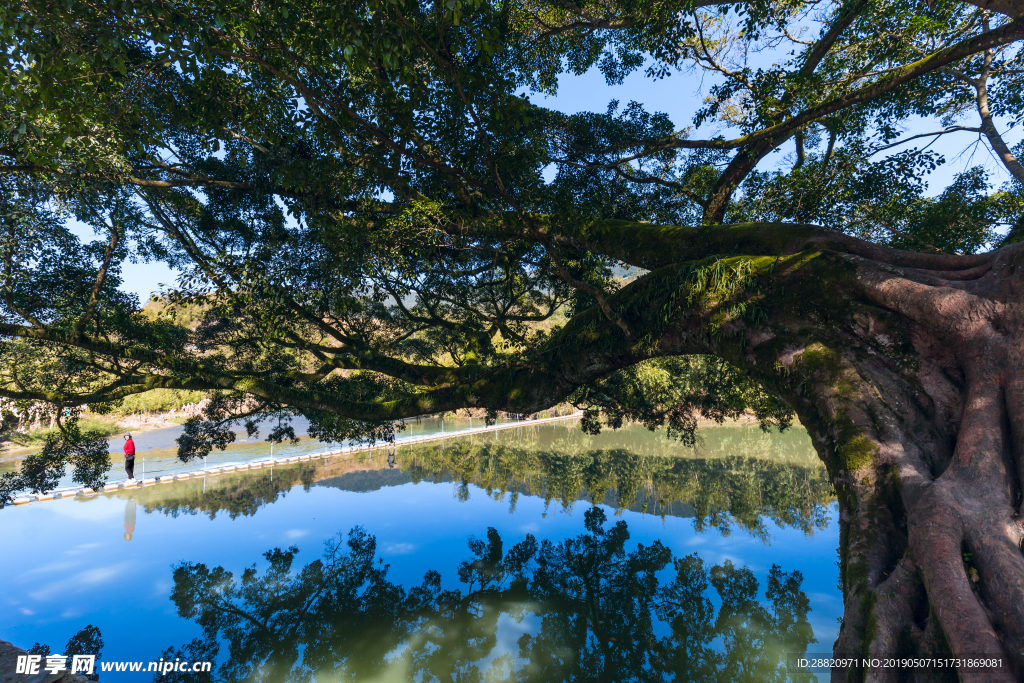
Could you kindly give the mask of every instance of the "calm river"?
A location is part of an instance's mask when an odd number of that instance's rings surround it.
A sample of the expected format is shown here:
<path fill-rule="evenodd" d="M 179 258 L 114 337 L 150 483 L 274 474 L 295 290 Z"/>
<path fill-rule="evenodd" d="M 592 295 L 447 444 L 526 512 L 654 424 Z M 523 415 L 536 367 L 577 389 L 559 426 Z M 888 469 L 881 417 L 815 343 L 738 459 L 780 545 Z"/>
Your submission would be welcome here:
<path fill-rule="evenodd" d="M 842 611 L 837 562 L 838 526 L 833 492 L 803 430 L 765 435 L 753 425 L 704 428 L 704 443 L 695 453 L 639 426 L 587 437 L 572 423 L 528 427 L 436 443 L 400 447 L 389 463 L 387 452 L 313 462 L 1 509 L 0 637 L 26 649 L 38 642 L 60 654 L 71 635 L 91 624 L 102 634 L 101 662 L 210 661 L 217 681 L 487 681 L 801 681 L 818 679 L 787 667 L 787 655 L 830 652 Z M 209 675 L 100 672 L 100 681 L 207 681 Z"/>

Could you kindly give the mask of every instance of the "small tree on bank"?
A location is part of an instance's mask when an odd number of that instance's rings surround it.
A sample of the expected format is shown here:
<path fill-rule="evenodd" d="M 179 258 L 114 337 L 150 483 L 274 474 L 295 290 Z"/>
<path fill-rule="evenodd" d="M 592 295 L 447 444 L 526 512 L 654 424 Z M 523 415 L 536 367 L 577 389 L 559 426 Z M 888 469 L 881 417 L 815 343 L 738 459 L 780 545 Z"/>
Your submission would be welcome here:
<path fill-rule="evenodd" d="M 319 439 L 388 439 L 401 418 L 467 408 L 530 414 L 567 400 L 586 410 L 585 429 L 637 419 L 693 444 L 696 419 L 754 412 L 765 426 L 788 426 L 794 413 L 807 428 L 839 494 L 844 622 L 835 648 L 838 655 L 989 655 L 1010 663 L 1001 673 L 960 668 L 961 680 L 1013 680 L 1024 675 L 1024 345 L 1023 169 L 993 118 L 1022 116 L 1021 2 L 754 2 L 647 0 L 599 3 L 370 0 L 350 3 L 203 0 L 62 2 L 18 0 L 0 8 L 5 50 L 0 178 L 3 259 L 1 396 L 102 410 L 127 396 L 156 388 L 216 391 L 204 415 L 188 423 L 179 454 L 187 461 L 231 440 L 230 422 L 303 414 Z M 678 87 L 681 70 L 707 79 L 703 106 L 687 129 L 633 102 L 596 113 L 562 114 L 526 98 L 556 91 L 559 74 L 597 66 L 612 83 L 644 68 L 657 88 Z M 944 160 L 924 146 L 887 154 L 910 116 L 936 117 L 944 126 L 927 137 L 974 133 L 1016 181 L 994 191 L 981 168 L 965 171 L 941 196 L 925 197 L 924 176 Z M 123 263 L 164 260 L 183 274 L 156 320 L 118 289 Z M 755 170 L 777 149 L 793 155 L 786 171 Z M 199 323 L 184 327 L 171 314 L 175 304 L 203 312 Z M 68 228 L 73 218 L 102 237 L 84 244 Z M 277 441 L 292 434 L 285 418 L 270 434 Z"/>

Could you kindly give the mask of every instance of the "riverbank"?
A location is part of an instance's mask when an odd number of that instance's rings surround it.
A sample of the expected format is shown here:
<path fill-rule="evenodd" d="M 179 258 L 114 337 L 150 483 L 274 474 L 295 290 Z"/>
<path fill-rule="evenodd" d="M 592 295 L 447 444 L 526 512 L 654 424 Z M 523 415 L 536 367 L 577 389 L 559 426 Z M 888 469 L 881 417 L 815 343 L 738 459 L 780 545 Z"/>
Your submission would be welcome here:
<path fill-rule="evenodd" d="M 105 437 L 113 437 L 128 432 L 141 434 L 152 431 L 180 426 L 188 418 L 179 414 L 169 413 L 131 415 L 118 418 L 110 418 L 92 415 L 79 421 L 82 431 L 94 431 Z M 23 456 L 39 451 L 45 442 L 47 435 L 57 432 L 57 427 L 32 430 L 21 434 L 17 432 L 0 435 L 0 457 L 9 456 Z"/>
<path fill-rule="evenodd" d="M 197 414 L 205 407 L 205 402 L 187 403 L 167 410 L 99 415 L 89 412 L 81 418 L 80 424 L 83 431 L 92 430 L 105 437 L 111 437 L 111 453 L 120 453 L 120 441 L 116 438 L 127 432 L 145 437 L 148 433 L 179 428 L 189 418 Z M 48 428 L 39 428 L 25 432 L 10 432 L 0 433 L 0 463 L 21 458 L 39 451 L 42 447 L 48 434 L 56 431 L 56 427 Z M 474 420 L 484 421 L 488 412 L 483 409 L 462 409 L 442 416 L 432 415 L 409 419 L 404 423 L 408 426 L 419 424 L 421 420 L 441 420 L 468 421 L 471 426 Z M 570 406 L 560 405 L 537 414 L 542 417 L 563 415 L 572 411 Z M 307 421 L 301 417 L 295 417 L 296 435 L 300 437 L 306 435 Z M 167 447 L 169 442 L 164 434 L 154 435 L 161 448 Z M 501 413 L 500 421 L 517 420 L 516 416 Z M 136 439 L 137 448 L 145 449 L 147 438 Z M 148 401 L 146 405 L 166 405 L 172 401 L 166 400 L 162 401 Z M 239 427 L 235 430 L 238 435 L 244 434 L 244 428 Z M 177 429 L 172 437 L 177 437 L 181 429 Z M 133 404 L 132 408 L 141 407 Z"/>
<path fill-rule="evenodd" d="M 103 490 L 108 492 L 119 489 L 171 483 L 192 478 L 201 478 L 239 470 L 255 469 L 292 464 L 313 459 L 325 459 L 391 450 L 402 447 L 454 438 L 467 437 L 512 429 L 530 428 L 552 423 L 579 419 L 581 412 L 560 416 L 502 422 L 487 426 L 465 426 L 446 432 L 442 423 L 440 430 L 432 430 L 428 433 L 399 436 L 393 444 L 361 445 L 340 445 L 332 450 L 323 449 L 321 444 L 307 441 L 305 453 L 281 457 L 267 457 L 258 451 L 250 452 L 247 457 L 236 451 L 225 456 L 226 462 L 195 469 L 189 464 L 176 463 L 169 468 L 162 468 L 158 474 L 152 471 L 147 474 L 144 468 L 139 472 L 139 478 L 132 480 L 120 479 L 107 484 Z M 66 484 L 44 495 L 38 494 L 20 496 L 13 501 L 14 506 L 35 502 L 44 502 L 64 497 L 89 496 L 98 493 L 92 489 Z M 136 460 L 141 462 L 141 452 Z"/>
<path fill-rule="evenodd" d="M 356 444 L 324 444 L 306 437 L 293 444 L 280 444 L 276 452 L 265 442 L 239 443 L 223 451 L 211 453 L 202 463 L 182 463 L 176 456 L 176 449 L 159 447 L 139 453 L 136 459 L 136 480 L 125 481 L 123 473 L 103 489 L 107 491 L 199 479 L 235 471 L 288 465 L 306 461 L 373 457 L 382 453 L 393 453 L 410 446 L 444 441 L 486 436 L 491 433 L 515 430 L 522 438 L 533 439 L 542 425 L 579 421 L 582 413 L 534 419 L 500 421 L 486 427 L 467 418 L 446 421 L 426 420 L 398 436 L 393 444 L 360 445 Z M 706 439 L 693 451 L 694 455 L 709 450 L 713 452 L 730 452 L 738 441 L 750 441 L 742 432 L 749 432 L 754 426 L 749 420 L 731 420 L 721 425 L 709 425 Z M 765 435 L 758 443 L 772 452 L 759 453 L 760 457 L 792 460 L 792 455 L 806 439 L 806 432 L 798 425 L 784 434 Z M 90 496 L 97 492 L 74 485 L 66 476 L 55 490 L 46 496 L 27 495 L 17 498 L 13 504 L 20 505 L 35 501 L 42 502 L 67 497 Z M 662 438 L 656 453 L 624 441 L 619 447 L 649 455 L 663 455 L 681 448 L 677 441 Z M 623 430 L 607 430 L 607 438 L 614 442 L 619 438 L 637 433 L 634 426 Z M 820 465 L 816 455 L 810 450 L 809 460 L 791 463 L 806 467 Z M 577 428 L 573 440 L 587 439 Z M 746 443 L 745 447 L 749 452 L 753 443 Z"/>
<path fill-rule="evenodd" d="M 156 389 L 142 394 L 126 397 L 108 414 L 98 414 L 81 406 L 80 426 L 83 431 L 90 430 L 109 437 L 129 432 L 144 432 L 178 426 L 190 417 L 200 413 L 208 400 L 205 392 L 164 389 Z M 56 431 L 54 407 L 43 403 L 22 406 L 5 399 L 0 399 L 0 456 L 29 454 L 40 449 L 48 435 Z"/>

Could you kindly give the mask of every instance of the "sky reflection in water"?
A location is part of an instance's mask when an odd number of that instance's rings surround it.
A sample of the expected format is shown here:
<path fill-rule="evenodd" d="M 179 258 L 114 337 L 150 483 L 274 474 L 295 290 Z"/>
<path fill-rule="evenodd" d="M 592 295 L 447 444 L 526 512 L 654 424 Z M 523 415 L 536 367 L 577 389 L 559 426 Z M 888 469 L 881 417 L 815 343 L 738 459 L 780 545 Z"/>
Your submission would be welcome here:
<path fill-rule="evenodd" d="M 766 436 L 752 426 L 709 428 L 697 455 L 639 427 L 589 437 L 560 424 L 398 450 L 391 469 L 384 450 L 370 458 L 320 461 L 76 500 L 57 501 L 1 510 L 0 538 L 9 560 L 0 566 L 0 581 L 10 589 L 0 598 L 0 637 L 26 648 L 39 640 L 57 648 L 88 622 L 101 628 L 105 660 L 155 660 L 171 646 L 191 660 L 216 653 L 218 679 L 239 680 L 256 672 L 259 680 L 642 680 L 753 681 L 792 680 L 778 654 L 795 651 L 830 652 L 842 610 L 835 563 L 838 532 L 831 490 L 803 432 Z M 107 674 L 109 680 L 151 680 L 152 674 Z"/>

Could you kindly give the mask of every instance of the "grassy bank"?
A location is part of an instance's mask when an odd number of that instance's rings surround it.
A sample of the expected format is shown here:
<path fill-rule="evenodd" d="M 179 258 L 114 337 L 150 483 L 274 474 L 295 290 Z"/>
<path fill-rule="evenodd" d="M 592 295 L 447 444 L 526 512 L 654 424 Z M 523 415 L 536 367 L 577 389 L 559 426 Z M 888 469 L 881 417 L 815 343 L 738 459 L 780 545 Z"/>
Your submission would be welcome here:
<path fill-rule="evenodd" d="M 87 412 L 80 418 L 80 428 L 84 431 L 93 431 L 105 436 L 112 436 L 128 431 L 138 432 L 171 426 L 184 422 L 185 414 L 174 414 L 186 405 L 198 403 L 207 397 L 205 392 L 162 389 L 158 389 L 125 398 L 109 414 L 101 415 Z M 0 452 L 41 447 L 48 435 L 58 430 L 54 427 L 31 430 L 27 432 L 6 431 L 0 432 Z"/>
<path fill-rule="evenodd" d="M 23 448 L 33 448 L 42 446 L 49 434 L 55 433 L 59 430 L 54 426 L 53 428 L 39 429 L 24 433 L 8 432 L 0 436 L 0 444 L 7 450 Z M 88 431 L 98 432 L 104 436 L 112 436 L 119 433 L 121 427 L 114 421 L 91 418 L 81 418 L 80 423 L 80 428 L 83 432 Z"/>
<path fill-rule="evenodd" d="M 126 397 L 120 403 L 109 415 L 116 417 L 123 417 L 129 415 L 141 414 L 146 415 L 180 410 L 184 405 L 199 403 L 207 397 L 206 392 L 169 389 L 155 389 L 150 391 Z"/>

